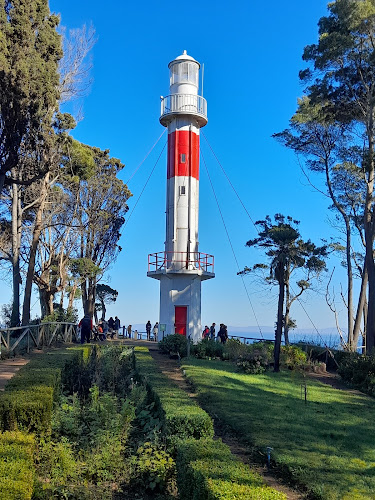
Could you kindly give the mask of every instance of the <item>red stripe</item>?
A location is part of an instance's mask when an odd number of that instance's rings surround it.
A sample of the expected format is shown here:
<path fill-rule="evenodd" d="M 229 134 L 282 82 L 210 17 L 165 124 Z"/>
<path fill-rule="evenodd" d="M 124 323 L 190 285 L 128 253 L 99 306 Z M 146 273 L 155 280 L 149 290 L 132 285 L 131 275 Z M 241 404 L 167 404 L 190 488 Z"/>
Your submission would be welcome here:
<path fill-rule="evenodd" d="M 168 134 L 168 150 L 167 173 L 167 178 L 169 179 L 175 176 L 190 176 L 199 180 L 199 135 L 198 135 L 191 131 L 176 131 Z M 182 155 L 185 155 L 185 162 L 182 162 Z"/>

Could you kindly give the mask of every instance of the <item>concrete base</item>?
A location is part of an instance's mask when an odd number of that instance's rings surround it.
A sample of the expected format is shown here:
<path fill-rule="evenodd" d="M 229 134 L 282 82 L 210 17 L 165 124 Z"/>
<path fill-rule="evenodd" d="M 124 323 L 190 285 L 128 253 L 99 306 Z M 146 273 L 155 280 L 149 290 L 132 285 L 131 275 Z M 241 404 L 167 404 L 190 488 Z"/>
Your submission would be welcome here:
<path fill-rule="evenodd" d="M 202 276 L 198 275 L 184 274 L 165 274 L 159 276 L 160 284 L 160 324 L 165 324 L 166 328 L 164 335 L 175 334 L 175 306 L 187 306 L 187 318 L 186 333 L 195 344 L 200 340 L 202 335 L 201 318 L 201 284 Z M 159 330 L 159 340 L 163 339 L 163 332 Z"/>

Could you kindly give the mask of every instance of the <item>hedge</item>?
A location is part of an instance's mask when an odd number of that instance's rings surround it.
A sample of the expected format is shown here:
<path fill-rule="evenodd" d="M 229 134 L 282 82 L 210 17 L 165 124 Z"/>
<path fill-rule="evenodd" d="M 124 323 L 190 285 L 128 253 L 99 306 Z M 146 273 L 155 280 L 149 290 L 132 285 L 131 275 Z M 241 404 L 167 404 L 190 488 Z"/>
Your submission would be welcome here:
<path fill-rule="evenodd" d="M 20 369 L 8 383 L 4 392 L 0 396 L 0 430 L 23 430 L 41 435 L 49 434 L 51 430 L 51 421 L 53 405 L 53 401 L 57 399 L 60 393 L 62 384 L 62 371 L 67 364 L 79 365 L 83 355 L 83 348 L 73 348 L 62 351 L 38 354 L 26 365 Z"/>
<path fill-rule="evenodd" d="M 165 431 L 166 435 L 174 439 L 179 438 L 187 438 L 191 437 L 198 439 L 205 437 L 213 437 L 214 432 L 212 420 L 208 414 L 202 409 L 181 389 L 159 370 L 155 362 L 151 356 L 147 348 L 140 347 L 136 347 L 134 352 L 135 356 L 135 368 L 139 376 L 145 383 L 159 407 L 161 411 Z"/>
<path fill-rule="evenodd" d="M 14 499 L 21 500 L 29 500 L 32 498 L 34 478 L 34 464 L 33 460 L 34 446 L 34 438 L 30 435 L 19 432 L 5 432 L 0 434 L 0 500 L 10 500 Z"/>
<path fill-rule="evenodd" d="M 213 500 L 286 500 L 287 496 L 265 485 L 260 475 L 253 472 L 246 465 L 233 455 L 228 447 L 219 440 L 205 439 L 198 440 L 188 439 L 180 442 L 177 448 L 177 457 L 176 461 L 177 471 L 177 483 L 181 500 L 198 500 L 202 499 Z"/>

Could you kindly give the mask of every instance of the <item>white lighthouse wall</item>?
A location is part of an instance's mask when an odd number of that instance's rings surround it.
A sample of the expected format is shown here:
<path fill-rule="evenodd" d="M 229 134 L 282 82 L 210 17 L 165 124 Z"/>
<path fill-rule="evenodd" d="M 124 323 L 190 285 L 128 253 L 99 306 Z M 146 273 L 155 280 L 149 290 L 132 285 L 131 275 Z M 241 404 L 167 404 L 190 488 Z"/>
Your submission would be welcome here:
<path fill-rule="evenodd" d="M 166 324 L 165 335 L 175 334 L 175 306 L 187 306 L 187 334 L 194 343 L 201 341 L 201 280 L 199 276 L 195 276 L 183 274 L 175 274 L 171 275 L 165 275 L 160 278 L 160 324 Z M 159 329 L 158 340 L 161 340 L 163 335 Z"/>
<path fill-rule="evenodd" d="M 167 193 L 168 193 L 167 200 L 166 239 L 165 246 L 166 251 L 174 253 L 178 252 L 175 257 L 177 261 L 184 257 L 179 252 L 188 252 L 193 253 L 198 251 L 198 225 L 199 203 L 199 181 L 194 178 L 186 176 L 175 176 L 168 180 Z M 172 253 L 167 255 L 172 257 Z M 190 233 L 189 230 L 189 221 L 190 223 Z"/>

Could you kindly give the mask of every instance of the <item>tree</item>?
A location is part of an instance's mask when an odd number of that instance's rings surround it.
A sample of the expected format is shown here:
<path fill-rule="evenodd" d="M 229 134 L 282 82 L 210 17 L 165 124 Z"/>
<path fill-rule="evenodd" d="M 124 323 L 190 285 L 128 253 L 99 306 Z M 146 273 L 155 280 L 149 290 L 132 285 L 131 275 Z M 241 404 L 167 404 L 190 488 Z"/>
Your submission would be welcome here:
<path fill-rule="evenodd" d="M 309 288 L 312 275 L 318 276 L 325 268 L 325 263 L 323 259 L 327 254 L 327 246 L 316 247 L 310 240 L 303 241 L 298 230 L 299 221 L 293 220 L 290 216 L 286 217 L 280 214 L 275 214 L 273 223 L 269 216 L 255 223 L 260 229 L 257 238 L 248 241 L 245 246 L 266 249 L 266 254 L 270 259 L 268 266 L 264 264 L 257 264 L 252 268 L 247 267 L 241 273 L 246 274 L 258 268 L 269 269 L 268 281 L 276 282 L 278 286 L 278 300 L 274 355 L 274 371 L 278 373 L 280 365 L 280 351 L 283 327 L 287 333 L 292 321 L 289 316 L 291 303 L 300 296 L 304 290 Z M 307 278 L 298 282 L 300 290 L 292 299 L 290 295 L 290 281 L 292 273 L 298 269 L 304 269 L 307 274 Z M 285 305 L 285 293 L 286 289 L 289 295 Z"/>
<path fill-rule="evenodd" d="M 356 350 L 360 330 L 359 326 L 363 308 L 363 291 L 360 295 L 355 324 L 353 317 L 353 246 L 352 227 L 356 228 L 362 238 L 363 224 L 360 223 L 362 207 L 366 189 L 365 179 L 362 171 L 358 164 L 361 158 L 361 152 L 357 147 L 353 147 L 351 141 L 352 136 L 349 132 L 347 125 L 335 122 L 330 116 L 326 116 L 321 105 L 313 105 L 309 99 L 305 98 L 298 101 L 298 110 L 290 121 L 290 127 L 282 132 L 273 136 L 287 147 L 305 158 L 307 167 L 311 172 L 323 174 L 328 197 L 333 201 L 331 208 L 336 211 L 343 223 L 345 235 L 345 258 L 344 262 L 347 273 L 347 292 L 346 296 L 348 337 L 347 344 L 350 350 Z M 367 271 L 364 266 L 360 273 L 366 281 Z M 304 174 L 308 177 L 309 183 L 315 187 L 307 173 L 303 170 Z"/>
<path fill-rule="evenodd" d="M 96 284 L 96 298 L 98 302 L 95 305 L 95 311 L 102 311 L 101 317 L 105 319 L 106 311 L 106 304 L 108 304 L 116 302 L 118 294 L 118 291 L 105 284 Z"/>
<path fill-rule="evenodd" d="M 59 80 L 58 65 L 62 55 L 61 41 L 56 29 L 60 20 L 57 16 L 50 14 L 48 0 L 1 0 L 0 5 L 0 195 L 5 185 L 25 185 L 43 177 L 49 168 L 48 162 L 42 162 L 25 178 L 16 175 L 22 160 L 28 157 L 30 151 L 43 153 L 51 144 L 51 132 L 53 116 L 59 96 Z"/>
<path fill-rule="evenodd" d="M 82 276 L 81 285 L 83 308 L 86 314 L 93 316 L 95 307 L 95 297 L 96 285 L 105 271 L 113 263 L 121 249 L 118 244 L 121 234 L 120 230 L 125 221 L 124 217 L 128 209 L 127 202 L 131 194 L 127 187 L 116 175 L 124 167 L 119 160 L 109 156 L 109 151 L 74 143 L 76 149 L 74 156 L 78 168 L 83 158 L 87 165 L 91 157 L 92 163 L 92 170 L 88 176 L 87 172 L 80 180 L 78 193 L 79 201 L 77 219 L 80 229 L 79 246 L 80 244 L 79 258 L 101 270 L 96 273 L 92 273 Z"/>
<path fill-rule="evenodd" d="M 368 310 L 366 330 L 366 344 L 369 352 L 375 347 L 375 264 L 373 247 L 375 234 L 374 201 L 375 149 L 374 125 L 375 113 L 375 74 L 374 70 L 375 54 L 375 0 L 337 0 L 328 5 L 329 15 L 321 18 L 319 22 L 319 42 L 308 46 L 304 50 L 303 59 L 311 65 L 300 73 L 300 78 L 306 85 L 305 91 L 312 104 L 321 106 L 322 115 L 333 121 L 348 126 L 356 133 L 353 139 L 355 146 L 362 150 L 362 158 L 359 166 L 362 170 L 366 188 L 363 204 L 363 221 L 365 245 L 365 263 L 368 280 Z"/>

